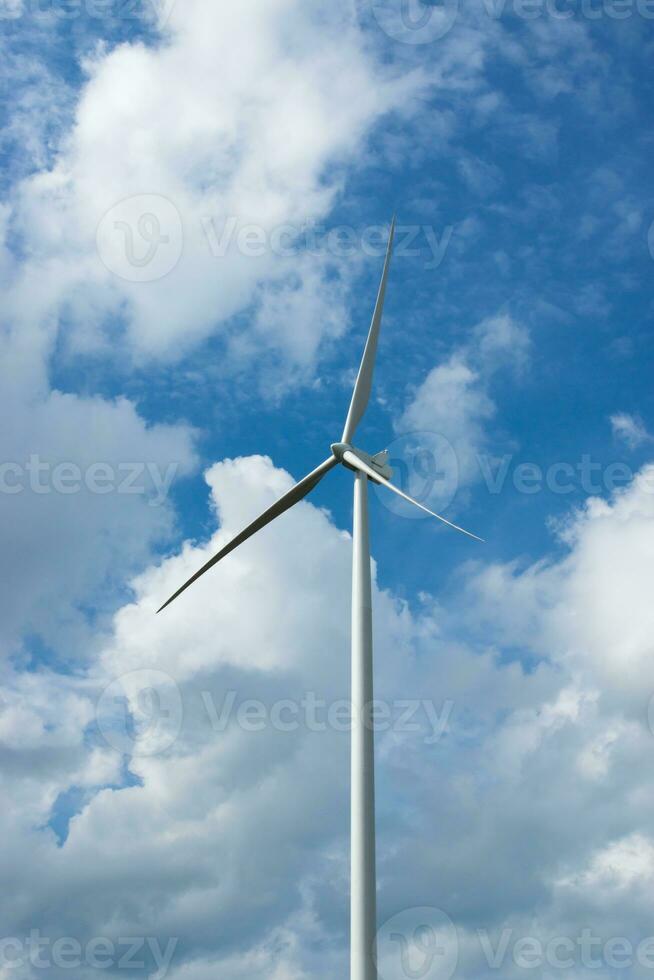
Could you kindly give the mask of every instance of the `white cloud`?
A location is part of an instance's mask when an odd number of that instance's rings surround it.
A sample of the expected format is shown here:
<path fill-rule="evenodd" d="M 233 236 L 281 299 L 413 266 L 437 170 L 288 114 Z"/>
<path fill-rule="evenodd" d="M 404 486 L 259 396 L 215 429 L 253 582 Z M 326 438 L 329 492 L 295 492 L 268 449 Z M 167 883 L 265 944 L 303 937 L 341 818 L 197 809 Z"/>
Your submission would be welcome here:
<path fill-rule="evenodd" d="M 39 316 L 67 314 L 69 343 L 79 350 L 103 344 L 107 319 L 123 321 L 129 345 L 139 357 L 152 355 L 177 358 L 256 300 L 258 287 L 270 282 L 283 288 L 291 273 L 300 281 L 300 295 L 285 305 L 296 318 L 291 326 L 273 313 L 274 324 L 263 327 L 262 315 L 271 302 L 270 284 L 251 341 L 260 356 L 262 343 L 291 366 L 312 367 L 321 339 L 344 331 L 346 318 L 323 317 L 326 262 L 300 263 L 279 256 L 267 246 L 260 257 L 244 254 L 237 235 L 224 247 L 223 231 L 231 218 L 237 220 L 237 232 L 251 225 L 267 238 L 287 222 L 297 227 L 326 215 L 341 184 L 341 166 L 359 152 L 373 124 L 423 83 L 417 75 L 393 76 L 374 58 L 348 8 L 336 4 L 327 12 L 313 4 L 276 0 L 263 6 L 250 0 L 235 6 L 194 1 L 173 5 L 163 42 L 154 48 L 140 43 L 122 44 L 89 60 L 73 128 L 53 166 L 23 182 L 14 199 L 13 227 L 32 259 L 14 287 L 20 296 L 39 277 Z M 155 255 L 159 234 L 182 238 L 169 244 L 182 255 L 173 271 L 151 283 L 127 281 L 133 276 L 148 278 L 149 267 L 137 269 L 125 259 L 131 244 L 137 262 L 147 257 L 151 236 Z M 124 199 L 133 199 L 120 218 L 132 227 L 116 227 L 113 261 L 121 250 L 124 279 L 108 272 L 96 251 L 96 229 L 106 213 Z M 139 229 L 141 195 L 150 195 L 147 213 L 155 216 Z M 170 201 L 182 218 L 181 233 L 169 223 Z M 224 254 L 211 254 L 217 238 Z"/>
<path fill-rule="evenodd" d="M 444 436 L 454 449 L 458 463 L 459 486 L 465 486 L 481 478 L 481 472 L 477 458 L 488 446 L 488 428 L 496 413 L 496 406 L 491 396 L 490 387 L 494 374 L 504 366 L 517 371 L 523 369 L 527 361 L 529 338 L 527 330 L 507 314 L 498 314 L 479 323 L 472 332 L 470 340 L 452 353 L 449 358 L 433 368 L 414 394 L 395 427 L 398 433 L 423 430 Z"/>
<path fill-rule="evenodd" d="M 206 474 L 222 525 L 212 538 L 150 568 L 135 581 L 136 601 L 120 610 L 87 675 L 65 681 L 53 675 L 34 674 L 34 718 L 18 722 L 7 703 L 5 753 L 12 753 L 10 804 L 3 813 L 7 880 L 20 876 L 21 890 L 3 910 L 12 935 L 35 919 L 30 895 L 50 894 L 49 912 L 41 927 L 51 935 L 121 935 L 138 927 L 162 943 L 179 936 L 182 949 L 170 975 L 179 980 L 204 980 L 223 967 L 232 976 L 329 977 L 346 967 L 346 939 L 342 928 L 347 884 L 347 734 L 332 729 L 283 731 L 267 722 L 262 731 L 250 730 L 233 712 L 222 727 L 217 721 L 230 690 L 239 704 L 252 697 L 268 707 L 285 698 L 299 704 L 308 691 L 329 703 L 348 694 L 348 594 L 350 542 L 325 513 L 305 501 L 244 546 L 158 617 L 153 610 L 210 553 L 291 483 L 262 456 L 218 463 Z M 654 689 L 648 646 L 649 594 L 644 584 L 654 541 L 654 511 L 643 487 L 649 471 L 608 504 L 590 503 L 567 528 L 567 556 L 526 569 L 470 566 L 445 608 L 427 596 L 414 609 L 375 587 L 377 697 L 452 701 L 445 736 L 430 744 L 424 717 L 417 731 L 378 734 L 380 921 L 402 908 L 426 904 L 443 908 L 459 927 L 463 951 L 478 972 L 486 969 L 475 931 L 505 926 L 547 938 L 593 925 L 615 936 L 625 898 L 634 921 L 643 921 L 652 796 L 642 782 L 642 763 L 653 738 L 644 725 L 643 692 Z M 142 669 L 163 671 L 177 683 L 184 709 L 183 724 L 162 755 L 134 755 L 129 766 L 142 783 L 119 791 L 100 788 L 115 777 L 108 746 L 88 723 L 94 702 L 109 679 Z M 68 784 L 92 788 L 61 849 L 47 832 L 34 830 Z M 36 722 L 48 690 L 60 688 L 75 699 L 64 713 L 52 698 L 55 733 Z M 133 713 L 153 711 L 157 726 L 173 724 L 165 702 L 140 702 L 143 692 L 125 685 Z M 500 651 L 519 647 L 540 661 L 530 674 Z M 60 742 L 58 766 L 52 771 L 45 763 L 56 735 Z M 601 914 L 590 879 L 600 875 Z M 14 722 L 30 735 L 20 744 Z M 612 579 L 629 578 L 620 591 Z"/>
<path fill-rule="evenodd" d="M 636 712 L 646 690 L 654 690 L 654 674 L 651 669 L 650 642 L 654 623 L 647 597 L 648 570 L 654 557 L 652 522 L 654 518 L 654 467 L 645 467 L 626 490 L 616 493 L 610 502 L 591 497 L 561 533 L 570 550 L 568 556 L 554 564 L 539 562 L 521 571 L 514 565 L 489 566 L 471 581 L 471 607 L 476 609 L 481 621 L 492 620 L 501 643 L 523 644 L 543 657 L 552 657 L 573 671 L 582 670 L 604 693 L 604 697 Z"/>
<path fill-rule="evenodd" d="M 21 92 L 4 136 L 23 148 L 0 207 L 0 283 L 4 297 L 0 345 L 3 364 L 2 410 L 13 421 L 0 438 L 3 462 L 23 466 L 34 451 L 54 464 L 141 461 L 188 472 L 193 464 L 192 433 L 184 426 L 149 428 L 130 403 L 51 392 L 51 364 L 77 369 L 79 356 L 107 374 L 118 364 L 122 376 L 148 356 L 178 358 L 213 333 L 221 333 L 225 347 L 215 349 L 226 370 L 252 367 L 273 397 L 298 380 L 309 379 L 323 346 L 347 329 L 346 294 L 359 263 L 343 263 L 328 256 L 284 258 L 267 247 L 260 258 L 244 254 L 235 238 L 220 257 L 207 233 L 207 220 L 218 237 L 231 217 L 239 230 L 252 223 L 269 239 L 283 225 L 325 218 L 343 185 L 345 165 L 357 159 L 377 121 L 427 85 L 426 74 L 386 64 L 361 29 L 349 4 L 324 5 L 286 0 L 209 5 L 195 0 L 173 5 L 158 42 L 112 44 L 109 20 L 98 25 L 109 37 L 83 60 L 84 81 L 78 91 L 50 77 L 49 47 L 41 59 L 9 53 L 3 64 L 5 81 Z M 33 492 L 3 496 L 3 549 L 13 568 L 2 604 L 4 649 L 14 650 L 26 622 L 34 634 L 49 632 L 51 646 L 78 651 L 87 640 L 79 607 L 113 596 L 112 587 L 147 561 L 151 547 L 170 530 L 170 510 L 141 506 L 145 499 L 53 494 L 38 497 Z M 100 256 L 95 235 L 103 216 L 124 198 L 137 261 L 142 259 L 149 241 L 138 238 L 139 200 L 145 195 L 167 200 L 181 217 L 183 238 L 179 263 L 162 280 L 134 282 L 125 256 L 130 228 L 116 227 L 113 211 L 106 224 L 117 233 L 112 254 Z M 59 37 L 54 11 L 30 19 L 24 10 L 23 39 Z M 451 84 L 480 70 L 451 64 Z M 122 251 L 124 279 L 104 265 Z M 75 50 L 89 52 L 80 21 Z M 156 235 L 156 227 L 148 217 L 143 233 Z"/>
<path fill-rule="evenodd" d="M 3 548 L 8 567 L 2 609 L 4 646 L 14 652 L 26 625 L 47 636 L 73 671 L 3 669 L 0 738 L 4 801 L 0 816 L 3 935 L 20 935 L 37 925 L 53 937 L 144 934 L 181 940 L 173 980 L 206 980 L 215 976 L 326 980 L 346 971 L 348 738 L 337 731 L 249 731 L 233 718 L 220 730 L 204 696 L 219 712 L 230 692 L 269 705 L 313 693 L 329 703 L 348 694 L 349 537 L 324 512 L 305 502 L 240 550 L 158 618 L 154 608 L 221 543 L 291 483 L 263 457 L 217 463 L 207 475 L 220 526 L 210 538 L 150 567 L 152 545 L 170 532 L 171 512 L 149 507 L 144 497 L 44 494 L 3 495 Z M 322 344 L 345 329 L 342 280 L 334 303 L 331 262 L 287 262 L 267 251 L 260 261 L 231 248 L 219 261 L 211 252 L 201 220 L 210 216 L 218 233 L 230 214 L 264 229 L 325 216 L 375 123 L 424 83 L 379 62 L 343 7 L 281 0 L 209 5 L 193 0 L 173 7 L 168 32 L 156 48 L 132 42 L 91 58 L 73 129 L 48 169 L 23 182 L 0 212 L 3 230 L 24 248 L 27 260 L 0 254 L 4 290 L 2 415 L 13 419 L 3 434 L 2 459 L 22 463 L 26 446 L 56 463 L 178 462 L 182 473 L 194 466 L 191 430 L 184 426 L 148 427 L 131 403 L 51 392 L 48 368 L 54 349 L 176 358 L 212 333 L 224 331 L 229 355 L 239 368 L 257 355 L 278 386 L 311 370 Z M 508 923 L 549 933 L 594 921 L 603 929 L 651 928 L 652 793 L 641 775 L 652 744 L 644 719 L 654 680 L 650 664 L 653 506 L 646 472 L 610 502 L 590 501 L 567 527 L 561 559 L 463 569 L 445 604 L 426 595 L 413 607 L 375 586 L 377 692 L 381 698 L 427 698 L 436 710 L 451 702 L 443 737 L 435 743 L 425 716 L 416 730 L 379 736 L 380 918 L 421 903 L 445 907 L 469 944 L 477 929 Z M 527 333 L 510 316 L 482 321 L 469 342 L 433 368 L 407 409 L 401 426 L 441 430 L 455 444 L 464 483 L 475 480 L 475 454 L 486 449 L 496 413 L 493 379 L 505 364 L 518 371 L 527 364 Z M 176 269 L 154 283 L 134 283 L 111 275 L 94 251 L 97 223 L 117 200 L 146 193 L 165 195 L 182 214 L 184 246 Z M 151 719 L 167 750 L 130 759 L 131 782 L 118 791 L 124 761 L 95 725 L 95 706 L 107 683 L 121 676 L 125 693 L 110 719 L 120 725 L 126 705 L 148 740 Z M 438 47 L 437 66 L 450 91 L 482 69 L 483 42 L 463 31 Z M 179 735 L 166 708 L 124 676 L 142 668 L 169 674 L 185 708 Z M 36 97 L 12 130 L 40 163 L 53 153 L 41 130 L 51 105 Z M 135 570 L 134 599 L 91 631 L 86 611 Z M 68 794 L 80 795 L 62 847 L 46 824 Z M 551 153 L 558 130 L 529 120 L 528 153 Z M 498 175 L 469 161 L 467 180 L 485 194 Z M 551 96 L 573 88 L 568 77 L 550 70 L 543 90 Z M 565 26 L 541 30 L 544 58 Z M 470 954 L 471 976 L 485 970 L 478 949 Z M 486 92 L 477 109 L 496 109 L 495 93 Z M 527 673 L 517 660 L 517 649 L 537 665 Z M 0 976 L 34 977 L 37 970 L 2 971 Z M 233 314 L 245 311 L 244 324 L 225 326 Z"/>
<path fill-rule="evenodd" d="M 495 405 L 480 383 L 480 376 L 465 360 L 455 353 L 448 361 L 433 368 L 414 396 L 412 401 L 394 427 L 399 433 L 422 430 L 445 436 L 454 448 L 458 462 L 459 486 L 469 484 L 479 477 L 477 455 L 484 447 L 486 425 L 495 414 Z"/>
<path fill-rule="evenodd" d="M 13 419 L 0 436 L 1 457 L 0 484 L 1 539 L 7 577 L 0 601 L 2 654 L 15 653 L 23 635 L 40 636 L 64 658 L 84 657 L 87 640 L 85 606 L 92 601 L 98 612 L 111 607 L 117 590 L 123 590 L 125 578 L 149 559 L 153 545 L 172 531 L 172 514 L 168 494 L 172 480 L 188 474 L 195 465 L 192 430 L 186 426 L 146 425 L 126 398 L 113 401 L 37 390 L 18 358 L 12 378 L 0 395 L 0 407 L 4 417 Z"/>
<path fill-rule="evenodd" d="M 578 888 L 586 890 L 592 893 L 595 889 L 622 890 L 639 881 L 650 883 L 654 874 L 654 843 L 641 834 L 636 833 L 608 845 L 593 855 L 587 868 L 571 878 L 565 878 L 558 882 L 559 887 Z"/>
<path fill-rule="evenodd" d="M 610 416 L 610 420 L 614 436 L 622 441 L 631 449 L 635 449 L 647 442 L 651 441 L 652 437 L 647 430 L 641 418 L 626 413 L 617 413 Z"/>
<path fill-rule="evenodd" d="M 85 708 L 75 727 L 80 743 L 92 703 L 109 679 L 145 667 L 167 672 L 179 685 L 185 710 L 182 731 L 163 756 L 135 756 L 130 765 L 144 786 L 97 792 L 72 822 L 66 844 L 57 852 L 54 840 L 39 832 L 38 868 L 21 861 L 26 896 L 38 880 L 65 883 L 68 903 L 54 902 L 44 929 L 56 936 L 75 928 L 77 936 L 126 933 L 137 917 L 143 931 L 161 938 L 182 935 L 192 963 L 177 966 L 180 978 L 210 975 L 201 955 L 211 950 L 210 963 L 228 966 L 232 975 L 327 976 L 344 967 L 344 950 L 340 927 L 346 866 L 348 736 L 333 729 L 249 732 L 232 719 L 224 731 L 214 730 L 202 694 L 209 694 L 218 713 L 229 690 L 269 705 L 290 697 L 298 704 L 310 691 L 329 705 L 348 696 L 349 537 L 335 528 L 326 514 L 305 502 L 256 537 L 158 617 L 153 610 L 211 551 L 290 484 L 290 478 L 261 457 L 219 463 L 207 474 L 221 519 L 221 528 L 208 544 L 191 548 L 142 574 L 135 584 L 138 600 L 117 613 L 114 635 L 76 692 Z M 421 697 L 425 691 L 413 647 L 434 644 L 434 628 L 429 619 L 415 619 L 404 605 L 376 589 L 379 697 Z M 493 669 L 490 657 L 473 666 L 475 658 L 463 653 L 449 669 L 448 693 L 461 689 L 476 674 L 474 685 L 484 686 Z M 423 717 L 420 732 L 380 735 L 379 748 L 394 768 L 399 753 L 415 752 L 429 730 Z M 77 749 L 71 749 L 63 779 L 81 783 Z M 62 786 L 59 781 L 40 804 L 41 823 Z M 312 935 L 334 952 L 316 958 L 310 948 Z M 23 919 L 16 905 L 7 928 L 19 932 Z M 284 926 L 290 938 L 271 944 L 270 934 Z M 89 758 L 89 771 L 103 773 L 102 759 Z M 11 816 L 20 823 L 28 809 L 25 801 Z M 140 692 L 127 686 L 135 713 Z M 35 833 L 23 826 L 21 840 Z"/>

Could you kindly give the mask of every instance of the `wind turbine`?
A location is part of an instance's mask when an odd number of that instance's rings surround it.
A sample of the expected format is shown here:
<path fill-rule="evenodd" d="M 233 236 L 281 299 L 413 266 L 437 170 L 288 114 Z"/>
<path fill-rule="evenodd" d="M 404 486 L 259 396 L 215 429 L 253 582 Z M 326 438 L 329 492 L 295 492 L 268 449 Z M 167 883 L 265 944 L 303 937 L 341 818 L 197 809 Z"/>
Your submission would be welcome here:
<path fill-rule="evenodd" d="M 353 726 L 351 740 L 351 901 L 350 980 L 376 980 L 376 867 L 375 834 L 374 732 L 365 715 L 373 699 L 373 659 L 371 585 L 367 491 L 368 480 L 382 485 L 445 524 L 477 540 L 481 539 L 430 510 L 390 482 L 392 474 L 386 450 L 371 456 L 350 444 L 369 401 L 396 221 L 393 217 L 377 300 L 341 440 L 331 445 L 331 455 L 238 534 L 180 587 L 160 608 L 159 613 L 212 567 L 250 537 L 308 495 L 329 471 L 339 464 L 354 472 L 353 544 L 351 632 L 351 693 Z"/>

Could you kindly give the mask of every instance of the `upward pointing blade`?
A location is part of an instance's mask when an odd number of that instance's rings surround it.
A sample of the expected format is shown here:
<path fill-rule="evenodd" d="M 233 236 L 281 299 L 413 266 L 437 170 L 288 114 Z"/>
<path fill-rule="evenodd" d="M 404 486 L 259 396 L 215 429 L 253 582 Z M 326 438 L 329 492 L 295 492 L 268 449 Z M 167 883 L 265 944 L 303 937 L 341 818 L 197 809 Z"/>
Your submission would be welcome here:
<path fill-rule="evenodd" d="M 368 336 L 353 393 L 341 441 L 345 443 L 351 443 L 356 428 L 364 413 L 368 403 L 371 391 L 374 365 L 381 322 L 395 227 L 395 217 L 393 217 L 390 230 L 386 255 L 376 303 Z"/>
<path fill-rule="evenodd" d="M 332 456 L 306 476 L 236 536 L 204 565 L 175 592 L 156 612 L 160 612 L 214 565 L 246 540 L 305 497 L 311 492 L 329 470 L 337 464 L 337 459 Z"/>
<path fill-rule="evenodd" d="M 391 490 L 407 501 L 413 504 L 448 526 L 474 539 L 483 543 L 483 539 L 459 526 L 456 525 L 440 515 L 432 511 L 405 493 L 369 466 L 353 452 L 348 450 L 343 453 L 343 460 L 353 467 L 366 474 L 377 482 Z"/>

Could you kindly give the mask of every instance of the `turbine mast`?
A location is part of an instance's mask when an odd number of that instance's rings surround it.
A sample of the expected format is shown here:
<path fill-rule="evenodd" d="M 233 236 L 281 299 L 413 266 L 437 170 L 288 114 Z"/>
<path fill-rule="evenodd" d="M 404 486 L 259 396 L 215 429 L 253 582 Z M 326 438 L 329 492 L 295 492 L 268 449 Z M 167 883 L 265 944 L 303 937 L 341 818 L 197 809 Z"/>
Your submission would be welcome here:
<path fill-rule="evenodd" d="M 373 698 L 373 658 L 371 581 L 367 494 L 368 476 L 359 470 L 356 474 L 354 485 L 351 660 L 352 680 L 351 694 L 353 723 L 351 739 L 351 920 L 350 952 L 351 960 L 350 980 L 377 980 L 375 943 L 376 939 L 376 868 L 375 821 L 374 734 L 370 715 Z"/>

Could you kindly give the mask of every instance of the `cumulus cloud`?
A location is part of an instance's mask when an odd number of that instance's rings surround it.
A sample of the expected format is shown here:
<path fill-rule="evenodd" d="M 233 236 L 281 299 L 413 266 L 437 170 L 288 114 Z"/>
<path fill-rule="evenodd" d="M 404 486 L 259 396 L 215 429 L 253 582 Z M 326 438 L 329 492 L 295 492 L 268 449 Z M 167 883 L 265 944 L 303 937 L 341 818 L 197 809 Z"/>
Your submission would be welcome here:
<path fill-rule="evenodd" d="M 87 79 L 80 96 L 73 127 L 51 167 L 25 180 L 13 196 L 12 230 L 33 258 L 15 289 L 27 289 L 37 275 L 42 284 L 40 316 L 66 314 L 68 340 L 76 351 L 104 345 L 107 318 L 122 325 L 129 347 L 140 356 L 179 357 L 239 312 L 256 303 L 258 288 L 272 282 L 285 289 L 291 276 L 301 281 L 302 301 L 286 311 L 302 315 L 302 343 L 288 323 L 254 329 L 253 341 L 272 349 L 291 366 L 312 367 L 320 340 L 343 332 L 346 317 L 325 317 L 314 279 L 324 279 L 336 263 L 323 256 L 310 263 L 292 263 L 271 246 L 271 240 L 289 225 L 297 230 L 326 215 L 339 188 L 341 168 L 362 146 L 373 124 L 421 84 L 417 75 L 391 76 L 367 48 L 351 13 L 339 4 L 321 12 L 316 5 L 278 0 L 269 4 L 209 5 L 193 2 L 173 5 L 161 44 L 124 43 L 86 60 Z M 245 243 L 247 234 L 263 239 L 259 253 Z M 96 247 L 97 227 L 104 229 Z"/>
<path fill-rule="evenodd" d="M 84 656 L 86 605 L 92 601 L 98 612 L 111 607 L 129 569 L 136 570 L 149 558 L 153 545 L 172 532 L 173 522 L 169 493 L 173 481 L 191 473 L 196 464 L 192 430 L 187 426 L 147 425 L 127 399 L 112 401 L 55 392 L 35 392 L 23 375 L 26 387 L 7 385 L 0 396 L 3 415 L 13 420 L 1 435 L 0 498 L 2 548 L 8 572 L 0 601 L 2 654 L 16 654 L 23 636 L 41 637 L 63 657 Z"/>
<path fill-rule="evenodd" d="M 416 391 L 395 425 L 397 434 L 423 430 L 423 442 L 429 443 L 429 434 L 433 434 L 435 455 L 440 459 L 446 472 L 445 483 L 455 483 L 460 487 L 466 487 L 482 477 L 477 456 L 488 448 L 489 429 L 496 415 L 496 405 L 491 393 L 491 384 L 497 372 L 504 368 L 520 372 L 528 364 L 529 336 L 527 329 L 507 314 L 499 314 L 482 321 L 472 330 L 470 340 L 458 348 L 445 360 L 433 367 Z M 440 444 L 443 439 L 449 444 L 449 454 Z M 433 494 L 438 495 L 438 488 L 435 484 Z M 448 456 L 452 457 L 451 466 L 447 464 Z M 432 504 L 438 503 L 435 495 Z M 456 469 L 456 476 L 449 471 Z"/>
<path fill-rule="evenodd" d="M 654 685 L 649 666 L 652 617 L 646 598 L 648 575 L 654 544 L 651 533 L 654 512 L 654 471 L 650 465 L 638 473 L 628 488 L 615 494 L 611 502 L 592 497 L 561 531 L 562 539 L 570 548 L 568 556 L 556 563 L 539 562 L 523 569 L 514 564 L 489 566 L 471 581 L 471 602 L 482 622 L 493 621 L 502 643 L 524 644 L 542 657 L 554 658 L 592 678 L 607 700 L 615 699 L 623 710 L 643 711 L 643 693 Z M 506 621 L 498 615 L 498 608 L 507 610 Z M 496 607 L 500 595 L 507 601 Z"/>
<path fill-rule="evenodd" d="M 347 733 L 331 723 L 317 728 L 292 711 L 310 695 L 326 706 L 349 696 L 347 623 L 350 538 L 325 513 L 306 500 L 245 545 L 158 617 L 153 610 L 205 558 L 292 482 L 263 456 L 220 462 L 206 473 L 220 525 L 209 541 L 185 548 L 135 579 L 135 600 L 117 613 L 112 633 L 84 674 L 68 681 L 66 720 L 54 701 L 60 760 L 53 770 L 43 762 L 51 750 L 38 706 L 59 677 L 36 674 L 33 718 L 21 722 L 29 736 L 16 744 L 13 701 L 5 704 L 4 751 L 16 759 L 3 820 L 7 877 L 22 884 L 3 911 L 11 935 L 21 935 L 37 914 L 32 896 L 46 892 L 51 898 L 40 928 L 49 936 L 112 937 L 135 933 L 156 938 L 162 950 L 173 936 L 180 939 L 170 975 L 181 980 L 203 980 L 223 968 L 232 976 L 326 977 L 345 969 L 344 899 L 347 889 Z M 425 905 L 442 908 L 457 925 L 462 959 L 481 974 L 489 969 L 476 930 L 512 929 L 514 936 L 574 934 L 589 922 L 607 937 L 622 927 L 621 902 L 644 920 L 642 897 L 652 851 L 651 796 L 640 780 L 641 761 L 652 743 L 644 709 L 654 680 L 649 662 L 648 595 L 634 545 L 639 540 L 642 564 L 650 565 L 654 523 L 647 471 L 608 504 L 592 501 L 572 519 L 565 535 L 566 555 L 528 567 L 471 565 L 445 607 L 427 595 L 412 607 L 374 585 L 377 696 L 392 705 L 399 699 L 429 700 L 438 712 L 451 703 L 435 741 L 426 714 L 418 712 L 414 729 L 392 726 L 378 734 L 380 921 L 401 909 Z M 60 847 L 47 824 L 55 799 L 75 785 L 87 791 Z M 118 730 L 132 734 L 131 780 L 119 789 L 110 757 Z M 116 729 L 93 720 L 102 689 L 121 676 L 124 700 L 111 698 Z M 530 672 L 504 652 L 518 646 L 536 660 Z M 177 690 L 184 716 L 172 711 L 160 674 Z M 144 698 L 142 671 L 161 699 Z M 161 737 L 154 754 L 147 751 L 153 723 Z M 591 881 L 601 878 L 603 905 L 598 909 Z M 285 704 L 275 724 L 271 708 Z"/>
<path fill-rule="evenodd" d="M 149 425 L 130 400 L 53 391 L 52 357 L 95 354 L 129 371 L 130 359 L 175 358 L 218 333 L 233 366 L 256 362 L 277 390 L 311 372 L 323 343 L 346 329 L 345 292 L 351 272 L 329 257 L 287 260 L 269 244 L 287 221 L 295 227 L 327 215 L 377 121 L 423 88 L 425 75 L 379 57 L 343 6 L 281 0 L 209 5 L 193 1 L 174 5 L 159 41 L 101 46 L 87 59 L 72 128 L 64 141 L 44 124 L 72 112 L 69 89 L 36 93 L 14 120 L 7 139 L 24 144 L 32 172 L 0 205 L 3 389 L 2 462 L 8 487 L 23 475 L 27 488 L 2 495 L 2 544 L 8 567 L 2 600 L 3 688 L 0 704 L 2 936 L 24 937 L 36 927 L 48 938 L 149 937 L 148 970 L 172 948 L 172 980 L 248 977 L 329 980 L 347 970 L 348 735 L 328 711 L 348 696 L 350 536 L 308 500 L 260 534 L 157 618 L 153 610 L 224 541 L 290 485 L 291 477 L 262 456 L 222 461 L 206 473 L 217 525 L 211 536 L 153 564 L 151 551 L 171 534 L 172 511 L 149 493 L 39 492 L 30 485 L 30 455 L 37 453 L 50 469 L 72 464 L 84 475 L 96 464 L 153 463 L 159 476 L 193 471 L 193 431 L 186 425 Z M 439 906 L 455 921 L 466 975 L 490 972 L 478 931 L 510 928 L 513 936 L 577 934 L 589 923 L 604 936 L 651 930 L 652 794 L 641 775 L 653 738 L 647 725 L 651 655 L 652 473 L 648 468 L 610 501 L 590 500 L 562 529 L 556 552 L 532 564 L 469 564 L 444 593 L 407 602 L 374 584 L 377 695 L 391 705 L 395 723 L 378 734 L 380 921 L 415 905 Z M 455 447 L 464 486 L 471 484 L 497 418 L 495 382 L 504 368 L 520 372 L 528 362 L 528 332 L 510 315 L 480 322 L 467 342 L 431 370 L 404 413 L 400 427 L 441 432 Z M 483 40 L 461 27 L 429 52 L 435 76 L 452 96 L 462 78 L 468 97 L 483 63 Z M 587 30 L 549 21 L 537 30 L 545 62 L 560 43 L 588 59 Z M 528 155 L 547 155 L 555 147 L 558 127 L 519 117 Z M 494 193 L 499 174 L 469 155 L 461 175 L 480 196 Z M 552 68 L 544 74 L 543 98 L 574 90 L 575 77 Z M 477 100 L 478 115 L 491 116 L 503 101 L 491 90 Z M 151 245 L 169 269 L 153 280 L 145 258 Z M 0 974 L 27 980 L 43 974 L 25 962 Z M 408 728 L 397 724 L 403 700 L 417 707 Z M 638 422 L 617 424 L 616 434 L 633 439 Z M 265 247 L 256 257 L 242 243 L 254 235 Z M 126 574 L 133 589 L 112 615 Z M 450 120 L 426 131 L 454 134 Z M 224 239 L 231 217 L 242 234 Z M 60 117 L 52 117 L 53 98 L 66 104 Z M 98 972 L 81 966 L 74 974 L 88 980 Z M 510 958 L 502 976 L 521 972 Z M 71 974 L 50 964 L 53 978 Z"/>
<path fill-rule="evenodd" d="M 400 104 L 417 79 L 392 77 L 376 59 L 347 11 L 282 1 L 266 5 L 174 4 L 157 40 L 100 45 L 84 60 L 84 82 L 76 94 L 63 82 L 54 90 L 46 64 L 15 53 L 4 65 L 5 75 L 23 83 L 27 91 L 5 137 L 20 141 L 30 157 L 29 175 L 10 186 L 0 207 L 0 282 L 4 296 L 0 340 L 4 369 L 2 410 L 13 423 L 2 431 L 3 547 L 13 570 L 2 600 L 4 650 L 14 651 L 27 624 L 33 635 L 50 634 L 52 645 L 78 650 L 85 640 L 79 631 L 91 603 L 105 607 L 105 590 L 145 563 L 154 544 L 170 532 L 172 515 L 165 499 L 153 508 L 153 493 L 91 493 L 84 481 L 91 467 L 110 465 L 120 486 L 127 476 L 116 470 L 131 463 L 151 468 L 139 480 L 146 483 L 189 473 L 194 464 L 193 433 L 187 425 L 148 425 L 131 402 L 52 391 L 52 360 L 70 367 L 78 354 L 129 371 L 130 356 L 180 355 L 249 305 L 252 314 L 224 335 L 226 351 L 236 367 L 262 362 L 269 388 L 287 386 L 293 372 L 311 372 L 322 341 L 340 334 L 348 324 L 343 300 L 346 281 L 328 256 L 291 263 L 270 248 L 270 238 L 286 222 L 301 223 L 326 214 L 340 185 L 340 166 L 351 159 L 380 115 Z M 81 492 L 34 489 L 30 471 L 35 455 L 53 470 L 71 466 L 82 472 Z M 146 257 L 160 247 L 167 236 L 176 261 L 166 275 L 151 282 Z M 240 235 L 250 225 L 266 239 L 263 257 L 246 254 Z M 221 253 L 223 231 L 233 218 L 237 233 Z M 44 25 L 37 19 L 24 24 L 28 37 Z M 113 242 L 96 236 L 103 217 Z M 272 370 L 277 354 L 287 371 Z M 171 213 L 180 225 L 165 224 Z"/>
<path fill-rule="evenodd" d="M 39 61 L 17 48 L 3 61 L 4 79 L 21 95 L 5 129 L 4 146 L 16 156 L 0 209 L 0 284 L 3 295 L 0 341 L 4 370 L 1 408 L 12 423 L 2 435 L 3 478 L 15 481 L 36 453 L 53 467 L 140 463 L 184 476 L 194 465 L 193 434 L 187 426 L 149 426 L 131 402 L 53 391 L 53 363 L 74 375 L 71 386 L 93 391 L 92 379 L 75 377 L 80 357 L 105 374 L 130 372 L 134 359 L 180 357 L 215 332 L 223 342 L 221 363 L 239 371 L 253 364 L 269 396 L 310 377 L 324 343 L 347 329 L 346 294 L 358 262 L 342 263 L 330 254 L 284 256 L 273 242 L 328 214 L 343 184 L 344 166 L 358 157 L 376 123 L 427 84 L 425 72 L 388 64 L 365 36 L 348 5 L 287 2 L 206 5 L 194 2 L 168 5 L 155 33 L 139 29 L 130 42 L 117 43 L 114 15 L 74 24 L 74 51 L 84 52 L 80 87 L 62 77 L 57 46 L 65 32 L 55 10 L 37 13 L 12 4 L 27 50 L 34 39 L 56 38 Z M 145 495 L 98 498 L 87 492 L 37 494 L 31 488 L 18 494 L 3 493 L 3 546 L 12 563 L 11 585 L 2 604 L 4 649 L 14 651 L 27 622 L 33 634 L 52 633 L 51 645 L 79 649 L 88 638 L 76 632 L 113 577 L 116 585 L 140 566 L 171 527 L 170 509 L 146 507 Z M 252 254 L 251 235 L 263 239 L 263 254 Z M 86 30 L 107 34 L 94 48 Z M 54 637 L 55 623 L 68 631 Z"/>

